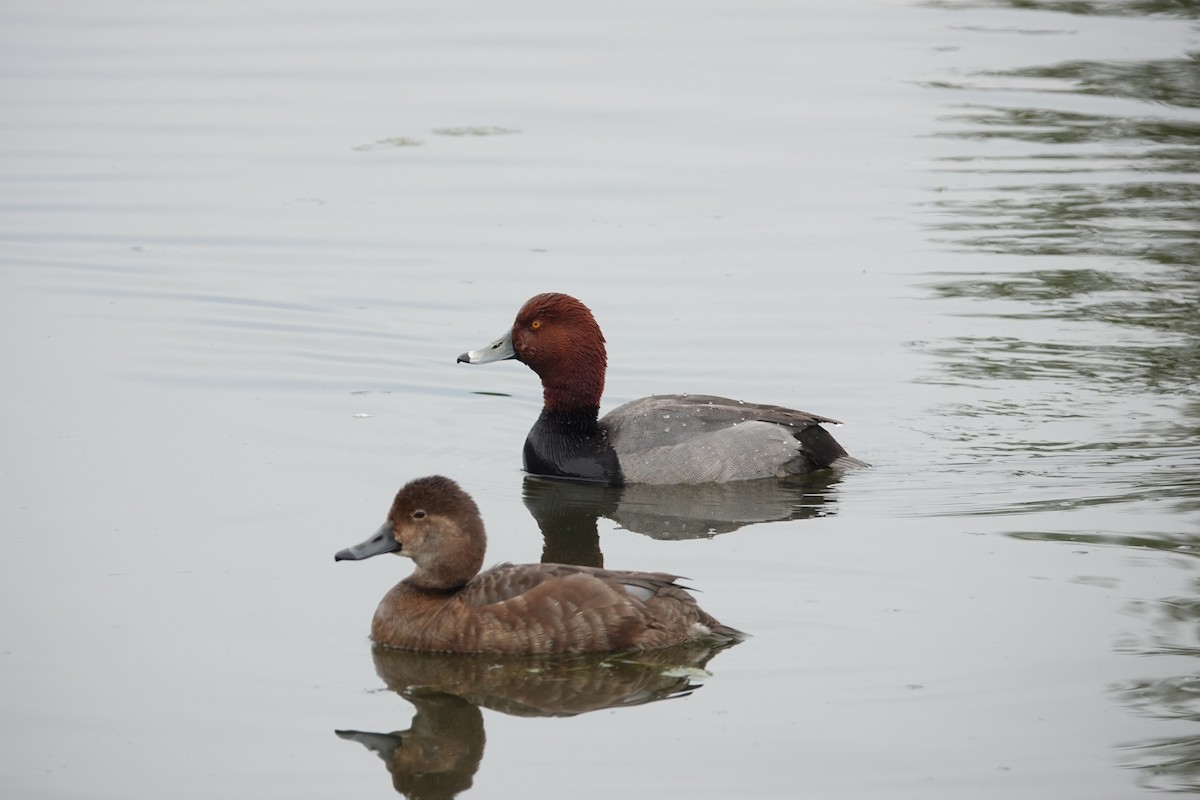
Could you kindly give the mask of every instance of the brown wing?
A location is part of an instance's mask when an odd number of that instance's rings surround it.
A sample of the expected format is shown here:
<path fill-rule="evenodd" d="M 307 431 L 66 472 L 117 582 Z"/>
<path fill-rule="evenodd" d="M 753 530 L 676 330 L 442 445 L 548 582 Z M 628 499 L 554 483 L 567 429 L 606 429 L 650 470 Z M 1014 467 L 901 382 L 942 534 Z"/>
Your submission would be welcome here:
<path fill-rule="evenodd" d="M 691 595 L 675 582 L 678 577 L 664 573 L 616 571 L 561 564 L 513 565 L 506 564 L 485 572 L 461 591 L 458 597 L 473 610 L 464 626 L 468 650 L 549 653 L 608 652 L 636 649 L 648 649 L 674 645 L 710 632 L 721 635 L 736 634 L 700 609 Z"/>
<path fill-rule="evenodd" d="M 680 578 L 672 574 L 606 570 L 590 567 L 562 564 L 528 564 L 518 565 L 503 563 L 480 574 L 463 589 L 461 595 L 463 601 L 472 606 L 484 606 L 496 603 L 502 603 L 523 594 L 552 579 L 560 579 L 575 575 L 588 575 L 607 583 L 613 583 L 640 591 L 634 591 L 632 595 L 644 600 L 666 587 L 674 584 Z"/>

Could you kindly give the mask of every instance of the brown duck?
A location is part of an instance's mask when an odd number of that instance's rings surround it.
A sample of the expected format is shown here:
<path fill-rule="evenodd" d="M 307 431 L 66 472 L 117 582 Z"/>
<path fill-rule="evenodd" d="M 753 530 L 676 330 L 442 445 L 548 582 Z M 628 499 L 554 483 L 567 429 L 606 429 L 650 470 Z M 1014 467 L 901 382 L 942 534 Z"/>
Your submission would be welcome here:
<path fill-rule="evenodd" d="M 386 521 L 370 539 L 335 554 L 335 560 L 359 560 L 389 552 L 412 558 L 417 569 L 387 593 L 375 612 L 371 636 L 377 644 L 417 651 L 473 653 L 548 654 L 596 653 L 661 648 L 701 638 L 742 638 L 739 632 L 721 624 L 701 608 L 673 574 L 609 570 L 562 564 L 502 564 L 479 574 L 487 542 L 480 511 L 470 496 L 448 477 L 432 476 L 409 481 L 396 495 Z"/>

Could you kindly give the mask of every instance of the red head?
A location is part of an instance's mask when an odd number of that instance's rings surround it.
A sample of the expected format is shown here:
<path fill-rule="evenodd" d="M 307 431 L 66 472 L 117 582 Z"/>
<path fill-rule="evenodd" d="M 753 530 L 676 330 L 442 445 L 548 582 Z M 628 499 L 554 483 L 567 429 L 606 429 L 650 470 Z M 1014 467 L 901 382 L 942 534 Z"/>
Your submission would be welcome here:
<path fill-rule="evenodd" d="M 517 359 L 525 363 L 539 375 L 543 383 L 545 407 L 555 411 L 595 410 L 599 408 L 606 371 L 606 353 L 604 337 L 590 310 L 574 297 L 559 292 L 535 295 L 522 306 L 511 329 L 511 338 Z"/>

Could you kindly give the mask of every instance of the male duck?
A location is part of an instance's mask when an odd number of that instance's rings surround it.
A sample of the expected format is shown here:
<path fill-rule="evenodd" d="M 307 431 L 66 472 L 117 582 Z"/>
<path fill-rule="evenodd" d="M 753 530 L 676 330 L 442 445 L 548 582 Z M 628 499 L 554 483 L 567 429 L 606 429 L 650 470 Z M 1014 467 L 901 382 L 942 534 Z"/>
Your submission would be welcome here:
<path fill-rule="evenodd" d="M 523 457 L 525 469 L 533 474 L 619 485 L 629 484 L 685 484 L 716 483 L 800 474 L 831 467 L 860 466 L 864 463 L 850 456 L 819 423 L 840 424 L 836 420 L 774 405 L 756 404 L 711 395 L 656 395 L 629 402 L 598 419 L 606 368 L 605 340 L 590 310 L 576 298 L 558 292 L 534 295 L 521 308 L 511 329 L 489 346 L 460 355 L 457 361 L 476 365 L 513 358 L 526 364 L 542 379 L 545 407 L 527 437 Z"/>
<path fill-rule="evenodd" d="M 387 593 L 374 614 L 371 637 L 379 644 L 408 650 L 463 653 L 572 654 L 654 649 L 709 637 L 737 639 L 742 636 L 702 610 L 673 574 L 609 570 L 561 564 L 500 565 L 480 574 L 487 539 L 477 505 L 453 480 L 439 475 L 411 480 L 397 493 L 386 522 L 365 542 L 337 553 L 334 560 L 359 560 L 390 551 L 414 559 L 416 570 Z"/>

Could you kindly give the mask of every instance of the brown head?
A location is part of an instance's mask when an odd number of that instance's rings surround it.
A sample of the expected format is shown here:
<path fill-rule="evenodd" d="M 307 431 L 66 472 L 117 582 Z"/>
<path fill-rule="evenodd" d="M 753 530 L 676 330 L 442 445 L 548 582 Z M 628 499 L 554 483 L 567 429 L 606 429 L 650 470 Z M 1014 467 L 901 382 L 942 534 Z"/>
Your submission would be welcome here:
<path fill-rule="evenodd" d="M 542 379 L 545 408 L 560 412 L 597 411 L 603 391 L 606 368 L 606 353 L 604 337 L 590 310 L 576 298 L 562 293 L 544 293 L 532 297 L 522 306 L 510 331 L 490 346 L 458 356 L 460 362 L 481 363 L 512 358 L 527 364 Z"/>
<path fill-rule="evenodd" d="M 482 565 L 486 547 L 486 536 L 479 510 L 472 498 L 451 479 L 439 475 L 411 480 L 396 495 L 386 521 L 373 536 L 360 544 L 337 553 L 334 560 L 359 560 L 390 551 L 411 558 L 417 568 L 405 582 L 427 589 L 442 590 L 455 589 L 464 585 L 476 575 Z"/>

